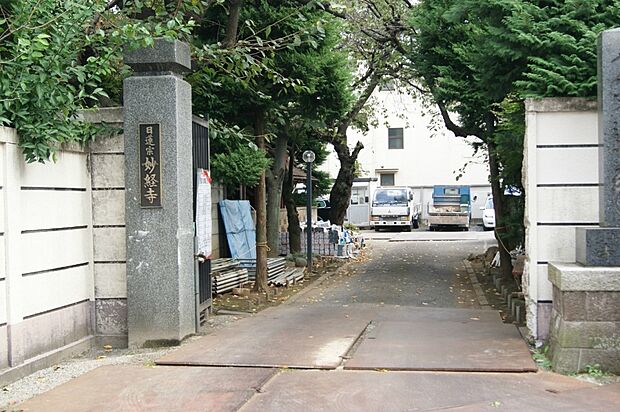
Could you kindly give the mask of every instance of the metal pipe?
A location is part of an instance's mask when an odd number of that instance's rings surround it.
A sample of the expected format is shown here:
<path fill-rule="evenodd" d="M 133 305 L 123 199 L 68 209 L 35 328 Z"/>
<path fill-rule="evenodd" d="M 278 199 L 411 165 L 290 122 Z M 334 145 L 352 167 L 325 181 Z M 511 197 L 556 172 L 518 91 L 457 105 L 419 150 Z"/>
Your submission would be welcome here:
<path fill-rule="evenodd" d="M 312 163 L 307 161 L 307 179 L 306 183 L 307 203 L 307 224 L 306 228 L 307 234 L 307 264 L 308 272 L 312 271 Z"/>

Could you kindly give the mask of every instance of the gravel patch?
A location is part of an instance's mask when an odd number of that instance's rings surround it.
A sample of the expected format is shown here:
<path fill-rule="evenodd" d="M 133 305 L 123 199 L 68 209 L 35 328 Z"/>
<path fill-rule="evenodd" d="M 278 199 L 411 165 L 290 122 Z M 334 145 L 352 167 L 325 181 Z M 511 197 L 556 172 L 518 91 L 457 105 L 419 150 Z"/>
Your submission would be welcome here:
<path fill-rule="evenodd" d="M 106 350 L 102 348 L 94 348 L 80 355 L 34 373 L 0 389 L 0 412 L 8 411 L 13 406 L 52 389 L 101 366 L 110 365 L 122 365 L 129 364 L 151 366 L 155 361 L 168 353 L 177 349 L 179 347 L 166 347 L 164 348 L 132 349 L 116 349 Z M 219 315 L 209 317 L 201 335 L 208 335 L 243 317 L 238 315 Z M 193 336 L 184 340 L 181 346 L 199 339 L 201 336 Z"/>
<path fill-rule="evenodd" d="M 79 356 L 69 359 L 25 377 L 7 386 L 0 389 L 0 412 L 14 411 L 13 406 L 52 389 L 84 374 L 100 366 L 130 364 L 152 366 L 156 360 L 179 347 L 168 347 L 166 348 L 131 349 L 114 349 L 94 348 Z M 211 315 L 198 336 L 193 336 L 183 341 L 181 346 L 194 341 L 202 336 L 211 334 L 242 318 L 255 315 L 255 313 L 239 312 L 225 308 L 219 308 L 217 314 Z M 319 284 L 327 276 L 322 276 L 318 279 L 312 279 L 304 285 L 304 290 L 296 290 L 291 295 L 291 299 L 281 303 L 288 303 L 293 302 L 299 293 L 308 291 Z M 330 267 L 323 268 L 325 271 L 339 273 L 348 266 L 343 264 L 337 269 Z"/>

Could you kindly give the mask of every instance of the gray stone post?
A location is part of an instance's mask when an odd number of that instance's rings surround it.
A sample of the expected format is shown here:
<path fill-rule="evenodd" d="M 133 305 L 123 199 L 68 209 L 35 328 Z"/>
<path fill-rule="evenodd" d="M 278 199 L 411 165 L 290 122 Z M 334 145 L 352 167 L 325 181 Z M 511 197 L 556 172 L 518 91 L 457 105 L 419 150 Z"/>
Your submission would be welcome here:
<path fill-rule="evenodd" d="M 620 92 L 620 29 L 606 30 L 599 36 L 598 47 L 598 96 L 599 118 L 599 142 L 601 146 L 599 154 L 600 206 L 600 228 L 578 228 L 576 242 L 577 262 L 587 266 L 620 266 L 620 133 L 619 129 L 620 121 L 620 100 L 617 96 Z"/>
<path fill-rule="evenodd" d="M 553 286 L 553 305 L 550 329 L 550 355 L 554 369 L 564 373 L 584 371 L 588 365 L 598 364 L 603 370 L 616 373 L 620 373 L 620 136 L 619 131 L 620 117 L 620 28 L 603 32 L 599 37 L 598 52 L 599 162 L 600 200 L 600 228 L 576 228 L 576 253 L 577 263 L 549 263 L 549 279 Z"/>
<path fill-rule="evenodd" d="M 190 52 L 187 43 L 158 39 L 153 48 L 138 49 L 125 54 L 125 62 L 134 69 L 134 75 L 124 80 L 124 124 L 125 150 L 127 266 L 128 322 L 128 341 L 130 347 L 169 345 L 178 344 L 184 337 L 195 332 L 195 317 L 193 257 L 192 176 L 192 123 L 191 86 L 183 80 L 182 74 L 190 69 Z"/>

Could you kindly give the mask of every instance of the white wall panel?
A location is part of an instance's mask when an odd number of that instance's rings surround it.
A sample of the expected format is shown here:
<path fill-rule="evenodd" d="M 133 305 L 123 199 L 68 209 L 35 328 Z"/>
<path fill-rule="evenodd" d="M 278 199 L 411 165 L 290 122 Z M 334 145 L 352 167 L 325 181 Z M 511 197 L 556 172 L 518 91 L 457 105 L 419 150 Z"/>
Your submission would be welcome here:
<path fill-rule="evenodd" d="M 0 189 L 0 233 L 4 233 L 5 231 L 5 218 L 6 220 L 5 212 L 4 199 L 5 195 L 5 191 L 4 189 Z M 1 170 L 3 168 L 1 167 L 0 167 Z"/>
<path fill-rule="evenodd" d="M 31 164 L 21 163 L 21 167 L 22 179 L 20 185 L 28 187 L 46 187 L 69 188 L 85 188 L 89 187 L 89 176 L 87 168 L 87 155 L 82 153 L 68 152 L 59 152 L 57 162 L 44 164 L 36 163 Z"/>
<path fill-rule="evenodd" d="M 599 221 L 599 187 L 538 187 L 537 207 L 538 221 L 548 223 L 558 223 L 562 222 L 571 223 L 595 223 Z"/>
<path fill-rule="evenodd" d="M 95 140 L 90 143 L 91 153 L 124 153 L 124 136 L 121 132 L 121 134 L 116 134 L 109 136 L 104 135 L 102 136 L 97 136 Z M 116 126 L 122 128 L 122 124 Z"/>
<path fill-rule="evenodd" d="M 548 265 L 544 264 L 537 265 L 538 277 L 538 290 L 537 301 L 551 301 L 553 297 L 552 294 L 552 285 L 548 278 Z"/>
<path fill-rule="evenodd" d="M 91 229 L 78 229 L 73 230 L 30 233 L 21 235 L 20 250 L 20 256 L 22 260 L 21 269 L 23 273 L 28 273 L 68 266 L 91 261 L 92 248 Z"/>
<path fill-rule="evenodd" d="M 95 298 L 127 298 L 127 286 L 126 265 L 123 263 L 97 263 L 94 268 L 95 276 Z"/>
<path fill-rule="evenodd" d="M 584 144 L 598 144 L 598 117 L 596 112 L 541 112 L 537 114 L 537 145 L 561 145 Z"/>
<path fill-rule="evenodd" d="M 116 155 L 112 154 L 104 155 L 99 155 L 93 154 L 91 157 L 93 178 L 92 185 L 93 188 L 121 188 L 125 186 L 124 169 L 124 155 Z"/>
<path fill-rule="evenodd" d="M 23 313 L 27 316 L 39 313 L 90 298 L 91 292 L 91 265 L 79 267 L 58 271 L 29 276 L 22 278 L 24 290 L 27 294 L 27 298 L 23 302 Z"/>
<path fill-rule="evenodd" d="M 5 155 L 5 151 L 6 153 L 5 147 L 6 143 L 1 143 L 0 141 L 0 161 L 1 159 L 4 164 Z M 0 164 L 0 186 L 5 186 L 5 185 L 4 178 L 5 180 L 4 172 L 4 168 L 3 164 Z"/>
<path fill-rule="evenodd" d="M 550 148 L 537 150 L 537 184 L 543 184 L 589 183 L 598 183 L 598 148 Z"/>
<path fill-rule="evenodd" d="M 5 248 L 5 244 L 6 240 L 5 236 L 0 236 L 0 278 L 6 278 L 7 276 L 6 269 Z M 4 299 L 4 296 L 0 295 L 0 299 Z"/>
<path fill-rule="evenodd" d="M 4 281 L 0 281 L 0 324 L 7 323 L 7 314 L 6 309 L 7 311 L 6 298 L 6 280 L 2 280 Z M 2 278 L 2 275 L 0 275 L 0 278 Z"/>
<path fill-rule="evenodd" d="M 121 228 L 93 228 L 94 260 L 97 261 L 126 261 L 126 248 L 125 227 Z"/>
<path fill-rule="evenodd" d="M 125 225 L 125 190 L 97 190 L 92 192 L 92 196 L 93 202 L 92 206 L 93 212 L 93 225 Z"/>
<path fill-rule="evenodd" d="M 576 258 L 575 253 L 575 227 L 555 226 L 538 226 L 537 235 L 538 233 L 538 262 L 574 262 Z"/>
<path fill-rule="evenodd" d="M 91 224 L 90 198 L 90 192 L 86 191 L 62 191 L 40 190 L 24 190 L 20 192 L 21 214 L 22 230 L 30 230 L 73 227 L 78 226 L 87 226 Z"/>

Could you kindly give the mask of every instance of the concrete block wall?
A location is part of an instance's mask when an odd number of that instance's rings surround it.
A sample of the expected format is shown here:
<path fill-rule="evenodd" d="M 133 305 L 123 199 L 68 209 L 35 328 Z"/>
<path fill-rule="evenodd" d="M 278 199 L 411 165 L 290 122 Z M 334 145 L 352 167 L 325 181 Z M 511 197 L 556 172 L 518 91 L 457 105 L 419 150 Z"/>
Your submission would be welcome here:
<path fill-rule="evenodd" d="M 107 125 L 108 130 L 96 138 L 89 146 L 92 195 L 94 277 L 95 317 L 95 332 L 101 345 L 109 344 L 115 347 L 123 347 L 127 345 L 127 296 L 125 218 L 124 138 L 122 133 L 123 117 L 122 108 L 107 108 L 92 112 L 83 113 L 84 119 L 92 123 Z"/>
<path fill-rule="evenodd" d="M 91 209 L 91 183 L 87 153 L 79 147 L 65 147 L 58 154 L 56 161 L 44 164 L 26 164 L 18 142 L 17 133 L 12 129 L 0 127 L 0 384 L 46 364 L 46 354 L 72 353 L 90 347 L 93 331 L 92 311 L 93 301 L 93 233 Z"/>
<path fill-rule="evenodd" d="M 14 129 L 0 127 L 0 386 L 36 370 L 50 365 L 64 357 L 79 353 L 95 345 L 110 344 L 119 348 L 127 345 L 127 290 L 125 232 L 124 141 L 122 130 L 122 108 L 111 108 L 82 114 L 85 121 L 107 124 L 109 128 L 86 149 L 70 146 L 59 152 L 57 161 L 44 164 L 26 164 L 18 144 L 18 136 Z M 213 229 L 213 258 L 220 256 L 217 214 L 217 202 L 224 197 L 224 190 L 215 184 L 212 191 Z"/>
<path fill-rule="evenodd" d="M 109 344 L 116 347 L 122 347 L 127 345 L 128 330 L 127 325 L 127 285 L 126 262 L 125 199 L 125 177 L 123 121 L 123 108 L 104 108 L 93 112 L 83 112 L 84 120 L 98 124 L 102 123 L 108 126 L 109 131 L 96 138 L 89 146 L 92 187 L 92 213 L 93 219 L 95 322 L 95 331 L 99 345 Z M 214 183 L 212 187 L 212 258 L 220 258 L 218 210 L 218 202 L 224 198 L 224 187 Z"/>
<path fill-rule="evenodd" d="M 598 168 L 598 119 L 596 102 L 577 98 L 551 98 L 526 101 L 526 131 L 524 151 L 523 176 L 526 195 L 525 217 L 527 258 L 523 280 L 528 302 L 528 327 L 533 337 L 542 341 L 548 337 L 553 297 L 553 289 L 548 277 L 548 262 L 575 262 L 575 227 L 597 226 L 599 221 L 598 194 L 599 183 Z"/>

